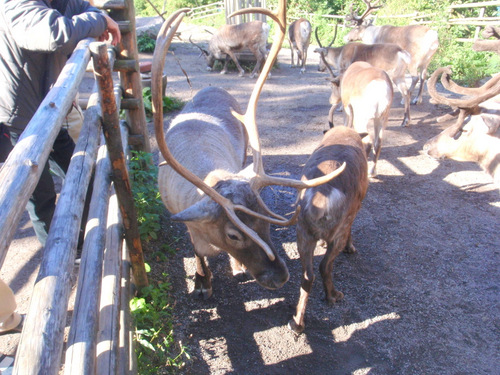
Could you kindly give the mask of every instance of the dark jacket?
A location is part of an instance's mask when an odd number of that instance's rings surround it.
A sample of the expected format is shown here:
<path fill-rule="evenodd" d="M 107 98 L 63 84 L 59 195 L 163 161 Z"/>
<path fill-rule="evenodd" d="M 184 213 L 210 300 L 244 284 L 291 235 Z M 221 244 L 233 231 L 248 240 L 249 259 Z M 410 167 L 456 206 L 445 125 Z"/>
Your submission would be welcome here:
<path fill-rule="evenodd" d="M 15 132 L 21 133 L 28 123 L 52 85 L 53 85 L 67 60 L 79 41 L 88 37 L 98 37 L 106 30 L 106 20 L 97 8 L 92 7 L 88 2 L 80 0 L 54 0 L 51 4 L 42 0 L 0 0 L 0 122 L 12 127 Z"/>

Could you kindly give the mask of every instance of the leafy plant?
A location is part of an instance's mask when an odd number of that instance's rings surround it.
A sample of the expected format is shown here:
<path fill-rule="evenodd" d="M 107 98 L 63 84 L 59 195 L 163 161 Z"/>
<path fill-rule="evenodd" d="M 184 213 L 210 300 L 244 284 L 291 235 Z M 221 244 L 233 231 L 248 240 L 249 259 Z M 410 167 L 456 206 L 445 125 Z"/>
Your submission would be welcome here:
<path fill-rule="evenodd" d="M 157 234 L 160 229 L 160 216 L 164 209 L 157 186 L 157 168 L 152 161 L 152 154 L 140 151 L 132 151 L 132 156 L 129 163 L 130 175 L 133 195 L 136 209 L 140 235 L 142 241 L 148 241 L 157 238 Z"/>
<path fill-rule="evenodd" d="M 164 95 L 163 100 L 163 112 L 166 113 L 176 110 L 182 109 L 184 105 L 184 102 L 176 98 L 169 97 Z M 143 90 L 143 101 L 145 109 L 146 115 L 148 118 L 152 118 L 152 93 L 150 87 L 145 87 Z"/>
<path fill-rule="evenodd" d="M 154 51 L 156 44 L 156 40 L 150 35 L 145 33 L 137 37 L 137 44 L 139 52 L 154 52 Z"/>
<path fill-rule="evenodd" d="M 135 335 L 136 347 L 136 352 L 138 360 L 138 374 L 145 375 L 163 373 L 174 373 L 185 366 L 185 361 L 191 359 L 183 344 L 175 342 L 173 332 L 173 324 L 171 295 L 171 286 L 168 280 L 168 275 L 163 272 L 161 280 L 151 284 L 141 290 L 141 296 L 133 298 L 130 303 L 130 307 L 136 327 Z"/>

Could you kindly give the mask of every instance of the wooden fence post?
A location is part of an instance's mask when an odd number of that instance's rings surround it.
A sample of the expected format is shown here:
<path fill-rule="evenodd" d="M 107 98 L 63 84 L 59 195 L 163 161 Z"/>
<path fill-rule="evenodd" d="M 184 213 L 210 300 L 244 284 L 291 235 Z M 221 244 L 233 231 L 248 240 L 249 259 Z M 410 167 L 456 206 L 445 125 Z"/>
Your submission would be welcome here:
<path fill-rule="evenodd" d="M 111 162 L 113 173 L 113 180 L 118 198 L 120 203 L 120 210 L 122 215 L 125 232 L 125 239 L 129 250 L 133 274 L 135 282 L 139 289 L 148 285 L 147 275 L 146 274 L 140 237 L 137 220 L 137 216 L 132 194 L 128 172 L 123 150 L 119 125 L 119 121 L 118 110 L 113 92 L 113 83 L 110 64 L 107 52 L 107 45 L 104 43 L 92 43 L 90 47 L 97 79 L 99 87 L 101 102 L 103 126 L 103 130 Z"/>

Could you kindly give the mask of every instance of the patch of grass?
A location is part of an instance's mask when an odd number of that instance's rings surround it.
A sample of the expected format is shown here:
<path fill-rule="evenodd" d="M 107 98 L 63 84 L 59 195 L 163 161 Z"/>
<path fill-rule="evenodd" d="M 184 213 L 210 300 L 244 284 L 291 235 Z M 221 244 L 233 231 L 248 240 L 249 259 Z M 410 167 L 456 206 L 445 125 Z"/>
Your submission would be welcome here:
<path fill-rule="evenodd" d="M 147 242 L 153 239 L 157 239 L 157 233 L 160 229 L 160 215 L 165 209 L 162 203 L 160 194 L 157 185 L 157 181 L 158 169 L 152 161 L 152 154 L 139 151 L 132 151 L 132 156 L 129 163 L 129 169 L 133 195 L 136 209 L 140 235 L 143 242 Z"/>
<path fill-rule="evenodd" d="M 135 336 L 136 344 L 136 352 L 138 360 L 138 373 L 142 375 L 171 374 L 176 373 L 185 366 L 186 362 L 190 357 L 185 348 L 181 343 L 176 343 L 174 338 L 173 331 L 172 302 L 170 297 L 171 291 L 171 286 L 168 280 L 168 274 L 162 273 L 160 280 L 151 281 L 151 284 L 141 290 L 141 297 L 136 297 L 131 300 L 130 305 L 131 310 L 136 326 Z"/>
<path fill-rule="evenodd" d="M 141 34 L 137 39 L 137 44 L 139 52 L 154 52 L 154 51 L 156 44 L 156 40 L 151 36 L 147 34 Z"/>
<path fill-rule="evenodd" d="M 179 110 L 183 108 L 185 103 L 179 99 L 165 96 L 163 98 L 163 113 L 167 113 L 175 110 Z M 146 114 L 147 118 L 151 118 L 153 114 L 152 111 L 152 95 L 151 88 L 145 87 L 143 90 L 143 101 Z"/>

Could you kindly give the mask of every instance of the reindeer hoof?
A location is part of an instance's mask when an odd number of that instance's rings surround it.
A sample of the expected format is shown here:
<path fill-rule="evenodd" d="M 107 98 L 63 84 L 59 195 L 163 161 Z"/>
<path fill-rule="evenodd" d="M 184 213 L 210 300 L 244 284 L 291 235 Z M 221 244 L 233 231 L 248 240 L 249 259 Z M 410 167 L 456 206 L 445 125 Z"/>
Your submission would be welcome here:
<path fill-rule="evenodd" d="M 331 296 L 327 296 L 326 298 L 328 305 L 333 305 L 334 303 L 343 299 L 344 295 L 343 293 L 338 291 L 334 291 Z"/>
<path fill-rule="evenodd" d="M 353 254 L 357 252 L 357 251 L 353 244 L 347 244 L 343 251 L 344 252 L 349 254 Z"/>
<path fill-rule="evenodd" d="M 297 334 L 301 334 L 304 331 L 305 327 L 304 325 L 298 325 L 293 318 L 288 323 L 288 325 L 287 325 L 290 330 Z"/>
<path fill-rule="evenodd" d="M 193 292 L 193 297 L 205 300 L 209 299 L 212 296 L 213 292 L 212 288 L 204 289 L 206 288 L 198 288 L 200 289 L 195 289 Z"/>
<path fill-rule="evenodd" d="M 228 72 L 224 70 L 223 70 L 219 73 L 221 74 L 225 74 Z"/>

